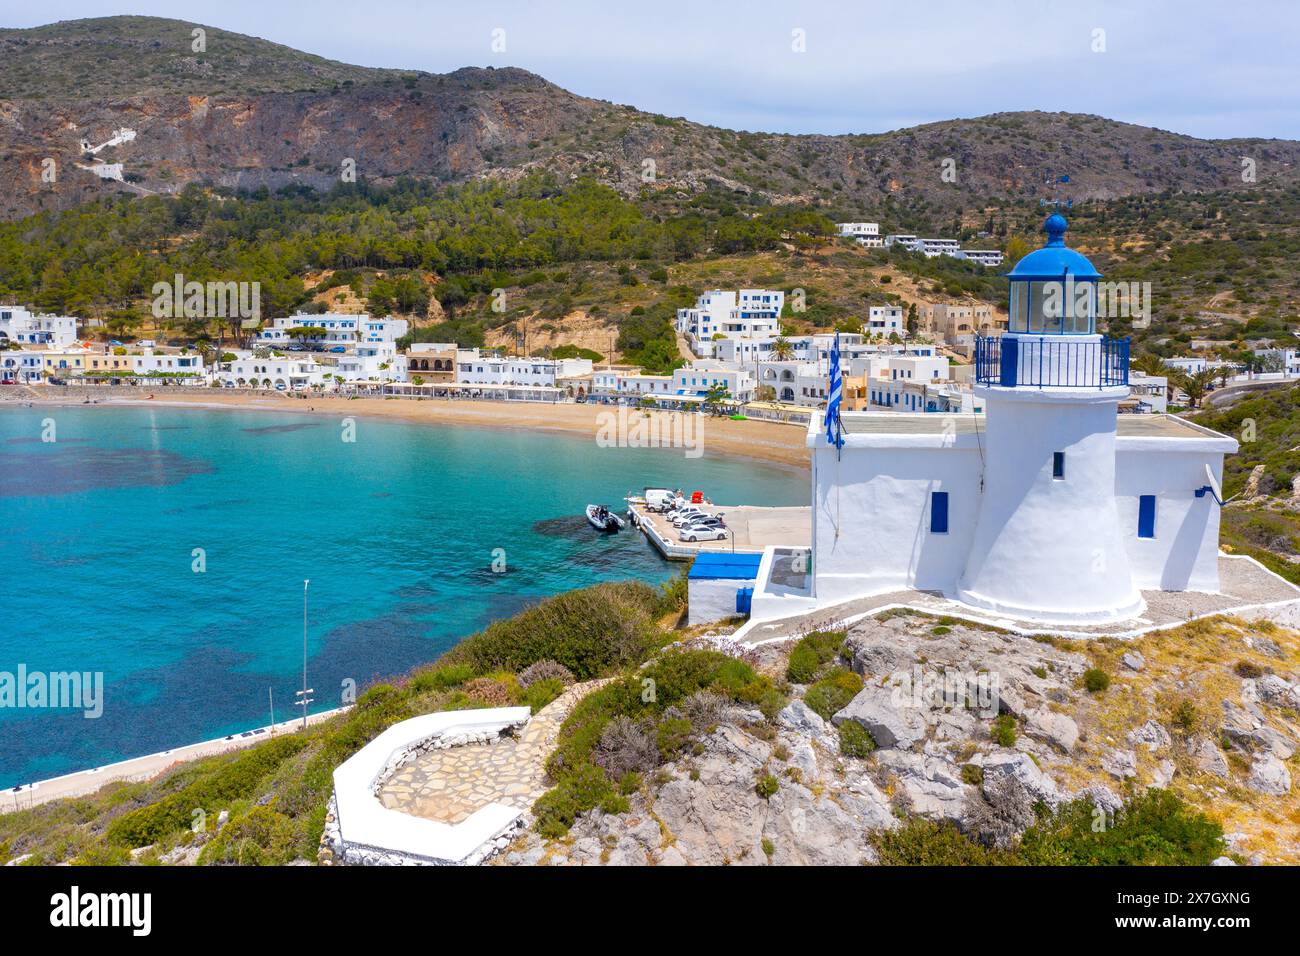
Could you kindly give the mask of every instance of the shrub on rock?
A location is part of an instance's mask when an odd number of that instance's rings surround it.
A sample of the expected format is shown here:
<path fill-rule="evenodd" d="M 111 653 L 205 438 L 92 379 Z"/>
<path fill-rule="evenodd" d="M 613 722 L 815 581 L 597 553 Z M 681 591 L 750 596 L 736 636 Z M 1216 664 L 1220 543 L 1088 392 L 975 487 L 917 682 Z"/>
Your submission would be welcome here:
<path fill-rule="evenodd" d="M 863 689 L 863 681 L 860 676 L 844 668 L 837 667 L 832 669 L 827 675 L 809 688 L 804 698 L 805 704 L 825 720 L 829 720 L 849 703 Z"/>

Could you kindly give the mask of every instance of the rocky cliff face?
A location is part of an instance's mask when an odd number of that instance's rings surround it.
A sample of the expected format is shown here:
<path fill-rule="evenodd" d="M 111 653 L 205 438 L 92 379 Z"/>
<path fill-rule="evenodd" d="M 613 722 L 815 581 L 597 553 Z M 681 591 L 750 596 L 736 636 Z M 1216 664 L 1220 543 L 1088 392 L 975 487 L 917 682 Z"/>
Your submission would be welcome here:
<path fill-rule="evenodd" d="M 596 809 L 580 818 L 564 840 L 547 841 L 530 832 L 494 862 L 500 865 L 856 864 L 877 862 L 873 836 L 911 816 L 950 822 L 989 845 L 1005 846 L 1035 819 L 1031 806 L 1084 798 L 1112 813 L 1127 795 L 1152 787 L 1169 788 L 1222 823 L 1230 850 L 1252 863 L 1293 863 L 1300 859 L 1300 823 L 1292 812 L 1292 763 L 1300 736 L 1300 646 L 1294 605 L 1275 613 L 1285 628 L 1269 620 L 1210 619 L 1127 642 L 1034 641 L 1018 635 L 918 615 L 867 619 L 850 629 L 839 660 L 863 678 L 862 690 L 827 720 L 812 707 L 816 693 L 796 684 L 794 700 L 770 723 L 758 712 L 731 708 L 693 754 L 666 765 L 632 797 L 630 813 L 611 815 Z M 789 644 L 742 651 L 747 660 L 774 675 L 784 675 Z M 868 731 L 877 749 L 867 755 L 843 753 L 840 728 L 851 722 Z M 1097 694 L 1084 689 L 1083 674 L 1099 665 L 1110 674 L 1110 688 Z M 765 796 L 755 786 L 765 774 L 777 785 Z"/>
<path fill-rule="evenodd" d="M 864 136 L 795 136 L 734 132 L 577 96 L 521 69 L 464 69 L 441 76 L 343 65 L 253 38 L 208 29 L 205 53 L 190 50 L 192 24 L 154 18 L 106 18 L 0 33 L 0 216 L 14 217 L 49 208 L 67 208 L 103 192 L 173 193 L 190 183 L 239 188 L 301 184 L 324 190 L 339 182 L 350 159 L 358 178 L 383 184 L 403 175 L 457 182 L 485 175 L 512 177 L 539 165 L 566 175 L 592 175 L 630 195 L 645 189 L 691 193 L 711 184 L 777 201 L 818 201 L 840 209 L 874 210 L 887 199 L 970 210 L 991 201 L 1037 197 L 1048 171 L 1071 173 L 1075 199 L 1104 198 L 1170 189 L 1196 191 L 1243 187 L 1242 157 L 1254 160 L 1258 182 L 1295 182 L 1300 164 L 1300 143 L 1274 140 L 1207 141 L 1085 115 L 1013 112 Z M 136 132 L 132 140 L 88 154 L 122 128 Z M 122 181 L 91 167 L 122 163 Z"/>

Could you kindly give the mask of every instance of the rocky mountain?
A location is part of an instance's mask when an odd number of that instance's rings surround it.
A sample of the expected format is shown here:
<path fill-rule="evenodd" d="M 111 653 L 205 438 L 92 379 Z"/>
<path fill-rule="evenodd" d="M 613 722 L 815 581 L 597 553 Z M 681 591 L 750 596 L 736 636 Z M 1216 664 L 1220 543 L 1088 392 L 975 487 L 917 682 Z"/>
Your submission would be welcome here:
<path fill-rule="evenodd" d="M 349 66 L 258 39 L 175 20 L 144 17 L 112 17 L 0 32 L 0 214 L 9 219 L 43 209 L 70 207 L 107 190 L 171 194 L 191 183 L 230 188 L 305 186 L 326 190 L 349 174 L 378 184 L 409 176 L 457 182 L 482 176 L 516 176 L 539 165 L 571 175 L 590 174 L 632 196 L 645 188 L 690 194 L 713 185 L 773 202 L 811 201 L 842 212 L 878 212 L 888 202 L 944 209 L 970 209 L 1001 201 L 1040 196 L 1047 172 L 1070 172 L 1074 197 L 1086 200 L 1169 190 L 1194 192 L 1242 187 L 1242 157 L 1253 160 L 1259 182 L 1292 183 L 1300 179 L 1300 142 L 1275 140 L 1205 140 L 1086 115 L 1058 113 L 1001 113 L 870 135 L 825 136 L 748 133 L 711 127 L 572 94 L 523 69 L 466 68 L 444 75 Z"/>

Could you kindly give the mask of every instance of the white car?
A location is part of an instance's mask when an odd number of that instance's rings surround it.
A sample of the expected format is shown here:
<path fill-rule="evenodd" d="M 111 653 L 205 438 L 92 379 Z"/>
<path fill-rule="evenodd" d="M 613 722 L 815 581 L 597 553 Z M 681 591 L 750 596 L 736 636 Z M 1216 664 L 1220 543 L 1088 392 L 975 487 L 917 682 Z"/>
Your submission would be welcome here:
<path fill-rule="evenodd" d="M 713 540 L 725 540 L 728 536 L 727 529 L 720 525 L 690 525 L 680 530 L 680 536 L 683 541 L 690 542 Z"/>
<path fill-rule="evenodd" d="M 671 515 L 668 520 L 675 526 L 682 526 L 686 524 L 692 523 L 699 519 L 711 516 L 702 511 L 692 509 L 692 510 L 679 511 Z"/>

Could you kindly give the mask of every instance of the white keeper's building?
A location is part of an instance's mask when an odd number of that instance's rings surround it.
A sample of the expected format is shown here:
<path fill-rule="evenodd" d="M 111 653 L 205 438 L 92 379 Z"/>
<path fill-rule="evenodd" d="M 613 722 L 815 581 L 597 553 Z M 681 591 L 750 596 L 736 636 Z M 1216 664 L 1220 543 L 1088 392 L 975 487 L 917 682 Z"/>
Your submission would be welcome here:
<path fill-rule="evenodd" d="M 1087 258 L 1064 245 L 1065 219 L 1057 212 L 1046 221 L 1047 245 L 1023 258 L 1010 273 L 1010 323 L 1005 335 L 977 339 L 973 389 L 987 410 L 980 414 L 842 413 L 844 447 L 836 450 L 819 415 L 811 423 L 807 440 L 812 454 L 812 553 L 769 547 L 752 596 L 754 618 L 774 618 L 902 589 L 929 590 L 978 610 L 1015 619 L 1054 624 L 1104 623 L 1134 618 L 1146 609 L 1141 590 L 1219 592 L 1218 542 L 1223 455 L 1237 451 L 1237 441 L 1174 416 L 1116 414 L 1129 395 L 1129 343 L 1096 332 L 1098 273 Z"/>

